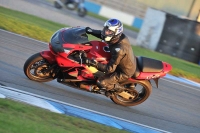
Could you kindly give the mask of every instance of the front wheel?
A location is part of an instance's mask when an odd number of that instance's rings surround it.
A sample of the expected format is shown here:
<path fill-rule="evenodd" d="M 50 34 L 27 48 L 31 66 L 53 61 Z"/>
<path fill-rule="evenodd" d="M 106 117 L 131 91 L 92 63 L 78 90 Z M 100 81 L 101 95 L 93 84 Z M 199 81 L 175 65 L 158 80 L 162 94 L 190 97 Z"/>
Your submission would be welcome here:
<path fill-rule="evenodd" d="M 54 1 L 54 7 L 58 9 L 61 9 L 63 7 L 56 1 Z"/>
<path fill-rule="evenodd" d="M 152 91 L 152 87 L 149 81 L 147 80 L 142 80 L 144 81 L 140 81 L 132 83 L 127 83 L 123 84 L 127 89 L 124 91 L 120 93 L 115 93 L 110 97 L 113 102 L 120 105 L 127 106 L 134 106 L 140 104 L 146 100 L 150 95 Z M 131 84 L 131 88 L 130 86 Z"/>
<path fill-rule="evenodd" d="M 50 81 L 54 79 L 52 75 L 52 71 L 47 71 L 51 66 L 51 64 L 42 57 L 40 53 L 37 53 L 33 55 L 27 59 L 24 65 L 24 72 L 27 77 L 32 80 L 40 82 L 45 82 Z"/>

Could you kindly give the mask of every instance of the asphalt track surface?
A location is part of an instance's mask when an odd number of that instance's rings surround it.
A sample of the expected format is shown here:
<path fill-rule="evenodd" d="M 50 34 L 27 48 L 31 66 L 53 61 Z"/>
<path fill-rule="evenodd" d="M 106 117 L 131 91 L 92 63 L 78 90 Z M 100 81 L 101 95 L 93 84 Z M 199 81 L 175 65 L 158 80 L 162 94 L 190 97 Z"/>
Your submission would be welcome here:
<path fill-rule="evenodd" d="M 170 132 L 181 133 L 199 133 L 200 129 L 200 88 L 198 87 L 167 79 L 164 78 L 159 81 L 159 89 L 156 88 L 154 83 L 152 82 L 153 86 L 153 90 L 151 95 L 149 99 L 143 103 L 137 106 L 133 107 L 125 107 L 114 104 L 111 100 L 103 96 L 90 93 L 68 87 L 58 83 L 55 81 L 44 83 L 40 83 L 31 81 L 24 75 L 23 70 L 23 65 L 27 58 L 33 54 L 44 50 L 48 49 L 48 45 L 45 43 L 21 36 L 0 30 L 0 84 L 15 88 L 32 93 L 40 95 L 75 105 L 121 118 L 139 123 Z"/>

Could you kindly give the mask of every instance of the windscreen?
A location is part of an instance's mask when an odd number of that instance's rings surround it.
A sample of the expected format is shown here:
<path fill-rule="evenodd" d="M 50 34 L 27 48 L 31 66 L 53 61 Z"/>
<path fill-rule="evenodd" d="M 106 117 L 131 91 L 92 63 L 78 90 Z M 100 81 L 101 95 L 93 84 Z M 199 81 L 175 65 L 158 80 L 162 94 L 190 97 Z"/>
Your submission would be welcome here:
<path fill-rule="evenodd" d="M 63 45 L 63 44 L 67 44 L 67 43 L 71 44 L 75 44 L 79 45 L 80 44 L 84 44 L 89 42 L 88 37 L 85 31 L 85 28 L 83 27 L 73 27 L 71 28 L 63 28 L 55 32 L 51 38 L 51 44 L 53 48 L 54 51 L 57 52 L 64 52 Z"/>

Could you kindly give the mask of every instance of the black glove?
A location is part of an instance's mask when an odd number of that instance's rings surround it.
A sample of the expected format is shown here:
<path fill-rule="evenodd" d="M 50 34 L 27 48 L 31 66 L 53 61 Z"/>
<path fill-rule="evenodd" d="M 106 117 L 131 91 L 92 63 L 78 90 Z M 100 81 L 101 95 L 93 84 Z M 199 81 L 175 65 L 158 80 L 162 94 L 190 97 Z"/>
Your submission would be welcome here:
<path fill-rule="evenodd" d="M 91 34 L 92 33 L 92 29 L 90 27 L 86 27 L 85 30 L 87 34 Z"/>
<path fill-rule="evenodd" d="M 96 62 L 96 61 L 92 59 L 84 58 L 83 60 L 83 64 L 85 64 L 89 66 L 97 67 L 98 62 Z"/>

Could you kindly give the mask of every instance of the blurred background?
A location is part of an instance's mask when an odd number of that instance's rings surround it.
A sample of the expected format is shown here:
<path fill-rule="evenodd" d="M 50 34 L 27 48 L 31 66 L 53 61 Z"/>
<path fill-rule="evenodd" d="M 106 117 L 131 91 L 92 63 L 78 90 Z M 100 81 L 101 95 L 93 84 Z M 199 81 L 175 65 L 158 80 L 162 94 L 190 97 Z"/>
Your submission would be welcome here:
<path fill-rule="evenodd" d="M 105 17 L 110 18 L 114 17 L 119 19 L 125 24 L 133 27 L 139 29 L 137 40 L 137 45 L 159 52 L 170 55 L 176 57 L 198 64 L 200 64 L 200 0 L 147 0 L 149 1 L 143 0 L 85 0 L 85 6 L 88 11 L 92 12 Z"/>
<path fill-rule="evenodd" d="M 162 53 L 188 61 L 200 65 L 200 0 L 147 0 L 149 1 L 141 0 L 71 0 L 19 0 L 15 2 L 14 0 L 0 0 L 0 3 L 6 7 L 17 10 L 25 12 L 31 14 L 56 22 L 70 26 L 75 26 L 79 25 L 84 26 L 89 26 L 96 29 L 102 29 L 103 23 L 109 18 L 117 18 L 123 22 L 124 26 L 124 32 L 129 38 L 131 44 L 135 45 L 158 52 Z M 28 2 L 34 4 L 35 6 L 32 5 L 28 6 Z M 23 3 L 22 5 L 19 3 Z M 78 16 L 76 15 L 78 12 Z"/>

